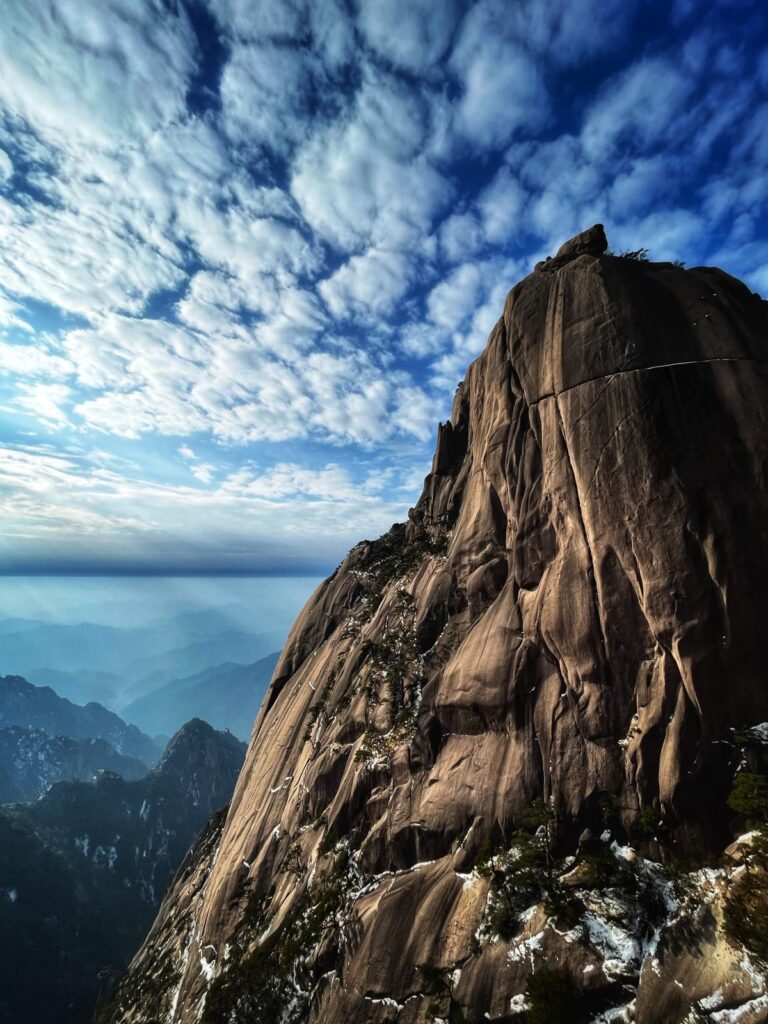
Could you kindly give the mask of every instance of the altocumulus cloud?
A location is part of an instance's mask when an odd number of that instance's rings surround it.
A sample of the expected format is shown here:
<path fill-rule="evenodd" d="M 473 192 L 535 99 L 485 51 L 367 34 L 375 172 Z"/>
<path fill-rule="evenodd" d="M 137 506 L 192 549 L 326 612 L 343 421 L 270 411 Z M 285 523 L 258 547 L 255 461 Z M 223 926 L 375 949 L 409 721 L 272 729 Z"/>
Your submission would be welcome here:
<path fill-rule="evenodd" d="M 4 441 L 0 479 L 7 537 L 0 555 L 5 569 L 43 565 L 150 567 L 152 563 L 230 569 L 325 566 L 361 535 L 372 535 L 405 512 L 427 467 L 435 420 L 446 415 L 452 388 L 483 344 L 511 284 L 567 235 L 601 219 L 616 249 L 650 245 L 654 257 L 717 263 L 768 290 L 767 199 L 768 71 L 766 14 L 752 4 L 594 0 L 197 0 L 5 0 L 0 28 L 0 409 Z"/>

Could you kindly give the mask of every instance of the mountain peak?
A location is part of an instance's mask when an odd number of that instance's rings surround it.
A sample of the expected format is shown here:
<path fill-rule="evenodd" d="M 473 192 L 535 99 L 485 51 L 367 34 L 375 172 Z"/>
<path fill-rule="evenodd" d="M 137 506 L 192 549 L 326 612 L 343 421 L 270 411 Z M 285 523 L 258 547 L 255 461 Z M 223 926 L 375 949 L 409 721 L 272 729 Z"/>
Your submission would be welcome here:
<path fill-rule="evenodd" d="M 734 816 L 726 801 L 735 766 L 732 730 L 768 721 L 768 637 L 763 620 L 768 601 L 768 436 L 762 411 L 768 407 L 768 306 L 723 271 L 606 257 L 605 231 L 598 224 L 563 245 L 554 259 L 513 287 L 482 355 L 471 365 L 438 441 L 431 472 L 407 525 L 354 548 L 299 616 L 278 663 L 215 855 L 198 867 L 206 888 L 186 927 L 198 955 L 176 955 L 170 989 L 177 1021 L 269 1019 L 269 1008 L 291 1004 L 295 1021 L 359 1024 L 394 1019 L 406 1003 L 412 1021 L 457 1017 L 506 1019 L 510 1004 L 524 1008 L 526 980 L 532 969 L 570 971 L 569 983 L 603 1009 L 617 996 L 614 946 L 636 950 L 619 971 L 628 1000 L 644 981 L 636 1021 L 678 1020 L 674 974 L 644 967 L 661 941 L 677 942 L 659 878 L 629 847 L 619 860 L 636 863 L 632 892 L 648 894 L 648 907 L 627 900 L 620 927 L 656 936 L 646 946 L 590 925 L 596 912 L 611 917 L 593 874 L 621 843 L 664 853 L 717 856 L 731 839 Z M 515 881 L 516 848 L 541 838 L 587 866 L 561 884 L 580 887 L 566 914 Z M 696 931 L 704 953 L 686 967 L 700 995 L 714 993 L 723 979 L 701 967 L 720 958 L 721 931 Z M 149 958 L 162 955 L 162 920 L 147 948 Z M 168 1013 L 162 997 L 152 1020 Z M 306 926 L 327 911 L 316 933 Z"/>

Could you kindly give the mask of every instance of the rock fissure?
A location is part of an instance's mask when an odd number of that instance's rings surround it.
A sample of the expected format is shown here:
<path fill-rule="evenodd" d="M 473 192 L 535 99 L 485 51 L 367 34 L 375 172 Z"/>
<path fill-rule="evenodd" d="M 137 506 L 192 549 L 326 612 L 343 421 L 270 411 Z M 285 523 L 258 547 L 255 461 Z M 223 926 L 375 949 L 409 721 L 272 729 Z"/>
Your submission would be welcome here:
<path fill-rule="evenodd" d="M 641 373 L 687 366 L 703 365 L 717 363 L 751 363 L 768 366 L 768 358 L 763 359 L 754 357 L 724 356 L 662 363 L 649 366 L 623 368 L 583 380 L 556 391 L 547 392 L 528 402 L 529 409 L 550 398 L 556 398 L 581 387 L 604 380 L 608 381 L 627 374 Z"/>

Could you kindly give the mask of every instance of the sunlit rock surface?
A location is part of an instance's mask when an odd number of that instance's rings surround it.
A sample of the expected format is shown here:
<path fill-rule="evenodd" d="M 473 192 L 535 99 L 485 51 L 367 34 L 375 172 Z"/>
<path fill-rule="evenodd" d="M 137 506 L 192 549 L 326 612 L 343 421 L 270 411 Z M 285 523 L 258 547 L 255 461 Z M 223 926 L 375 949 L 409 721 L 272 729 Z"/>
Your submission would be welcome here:
<path fill-rule="evenodd" d="M 729 729 L 768 721 L 768 477 L 768 305 L 720 269 L 680 267 L 607 254 L 604 231 L 598 226 L 570 241 L 511 291 L 486 347 L 456 392 L 450 422 L 440 427 L 433 467 L 407 525 L 356 547 L 301 612 L 278 663 L 221 836 L 183 876 L 115 1000 L 111 1020 L 385 1022 L 524 1019 L 526 979 L 542 965 L 565 970 L 587 1000 L 572 1019 L 657 1021 L 657 1002 L 678 1022 L 695 1003 L 704 1019 L 721 1020 L 723 978 L 734 983 L 729 1005 L 763 1004 L 765 981 L 744 952 L 728 948 L 718 924 L 718 881 L 699 877 L 690 883 L 711 916 L 691 923 L 694 938 L 672 941 L 679 906 L 652 859 L 666 850 L 717 854 L 731 839 L 727 795 L 737 760 Z M 564 923 L 533 906 L 520 934 L 504 942 L 484 925 L 489 883 L 475 867 L 484 845 L 503 846 L 531 802 L 542 796 L 556 818 L 559 848 L 566 854 L 587 825 L 597 833 L 607 803 L 621 843 L 645 843 L 648 909 L 623 892 L 584 890 L 576 920 Z M 164 953 L 168 973 L 148 1003 L 144 985 Z"/>

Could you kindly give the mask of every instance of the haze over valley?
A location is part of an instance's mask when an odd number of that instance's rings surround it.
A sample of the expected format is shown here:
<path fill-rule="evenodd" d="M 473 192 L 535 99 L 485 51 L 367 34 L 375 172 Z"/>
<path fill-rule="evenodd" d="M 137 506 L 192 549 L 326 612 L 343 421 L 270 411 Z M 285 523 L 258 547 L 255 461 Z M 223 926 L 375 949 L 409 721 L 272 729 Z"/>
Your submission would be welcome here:
<path fill-rule="evenodd" d="M 18 675 L 80 705 L 95 701 L 151 734 L 170 735 L 192 717 L 205 717 L 219 728 L 230 728 L 240 739 L 247 740 L 278 653 L 297 612 L 319 581 L 313 578 L 60 578 L 6 578 L 0 600 L 0 674 Z"/>

